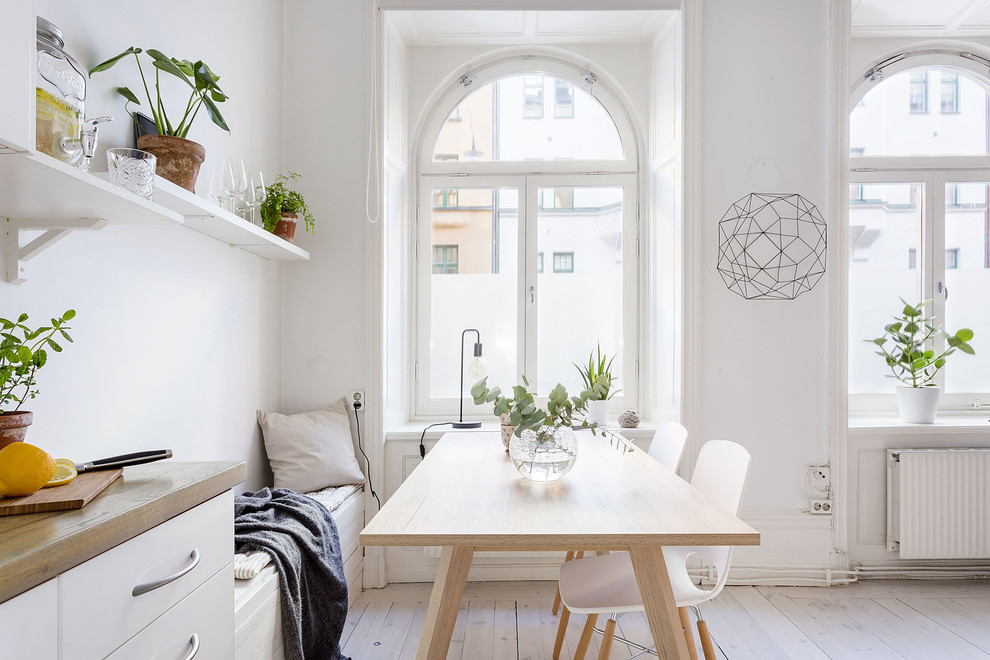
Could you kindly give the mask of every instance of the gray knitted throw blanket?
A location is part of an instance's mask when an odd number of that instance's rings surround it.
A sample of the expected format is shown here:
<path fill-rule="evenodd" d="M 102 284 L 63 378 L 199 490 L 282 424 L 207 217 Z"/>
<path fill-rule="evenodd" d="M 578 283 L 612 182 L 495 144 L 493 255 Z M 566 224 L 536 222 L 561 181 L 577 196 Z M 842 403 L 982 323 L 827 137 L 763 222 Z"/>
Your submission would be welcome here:
<path fill-rule="evenodd" d="M 280 577 L 281 607 L 285 660 L 349 660 L 340 654 L 339 643 L 346 617 L 348 599 L 338 534 L 335 522 L 325 507 L 315 500 L 290 490 L 266 488 L 254 493 L 245 493 L 235 498 L 234 538 L 236 551 L 262 550 L 270 554 Z"/>

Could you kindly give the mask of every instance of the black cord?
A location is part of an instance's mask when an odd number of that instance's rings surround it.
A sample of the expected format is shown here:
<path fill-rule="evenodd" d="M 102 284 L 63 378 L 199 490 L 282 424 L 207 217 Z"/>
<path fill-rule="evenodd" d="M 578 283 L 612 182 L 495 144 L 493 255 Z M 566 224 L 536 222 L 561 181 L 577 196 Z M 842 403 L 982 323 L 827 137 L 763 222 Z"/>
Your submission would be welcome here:
<path fill-rule="evenodd" d="M 441 426 L 450 425 L 454 422 L 447 422 L 431 424 L 422 431 L 419 447 L 421 458 L 425 458 L 426 449 L 424 444 L 425 436 L 426 432 L 430 429 L 437 426 Z"/>
<path fill-rule="evenodd" d="M 372 481 L 370 465 L 370 460 L 364 450 L 362 444 L 359 416 L 358 413 L 361 407 L 360 401 L 354 401 L 353 406 L 355 413 L 355 418 L 358 437 L 358 446 L 361 453 L 366 459 L 369 488 L 372 495 L 377 501 L 379 509 L 380 511 L 382 505 L 381 501 L 374 489 Z"/>

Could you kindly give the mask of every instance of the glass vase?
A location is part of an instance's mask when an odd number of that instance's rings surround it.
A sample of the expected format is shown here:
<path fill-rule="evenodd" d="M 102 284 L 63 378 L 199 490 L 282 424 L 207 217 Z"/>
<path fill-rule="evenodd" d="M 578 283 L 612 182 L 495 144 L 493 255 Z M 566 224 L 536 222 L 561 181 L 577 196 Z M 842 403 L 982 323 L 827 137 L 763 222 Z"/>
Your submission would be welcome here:
<path fill-rule="evenodd" d="M 567 426 L 545 427 L 538 432 L 526 429 L 522 432 L 521 437 L 512 436 L 509 445 L 509 455 L 514 466 L 527 479 L 539 482 L 549 482 L 561 479 L 572 467 L 578 454 L 578 444 L 573 430 Z"/>

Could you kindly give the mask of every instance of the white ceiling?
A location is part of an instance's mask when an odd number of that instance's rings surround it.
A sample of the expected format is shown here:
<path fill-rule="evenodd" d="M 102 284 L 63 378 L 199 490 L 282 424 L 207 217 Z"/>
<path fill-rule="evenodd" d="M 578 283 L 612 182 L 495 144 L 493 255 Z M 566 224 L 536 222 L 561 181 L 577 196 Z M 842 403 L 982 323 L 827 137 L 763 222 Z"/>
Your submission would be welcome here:
<path fill-rule="evenodd" d="M 389 11 L 388 14 L 407 43 L 416 45 L 459 44 L 541 44 L 587 42 L 636 42 L 649 41 L 663 29 L 673 12 L 658 10 L 596 11 L 474 11 L 416 10 L 412 11 Z"/>
<path fill-rule="evenodd" d="M 852 0 L 852 31 L 854 37 L 920 36 L 945 37 L 990 36 L 990 0 Z"/>

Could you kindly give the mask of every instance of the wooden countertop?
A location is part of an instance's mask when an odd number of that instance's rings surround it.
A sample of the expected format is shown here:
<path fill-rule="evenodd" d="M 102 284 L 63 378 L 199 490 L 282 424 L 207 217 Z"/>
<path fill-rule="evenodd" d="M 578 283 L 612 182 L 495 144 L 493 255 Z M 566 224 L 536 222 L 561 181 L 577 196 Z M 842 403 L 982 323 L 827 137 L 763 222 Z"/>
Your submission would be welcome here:
<path fill-rule="evenodd" d="M 228 490 L 245 479 L 246 469 L 244 462 L 163 462 L 124 468 L 123 476 L 81 510 L 0 517 L 0 602 L 7 600 L 88 560 Z"/>

